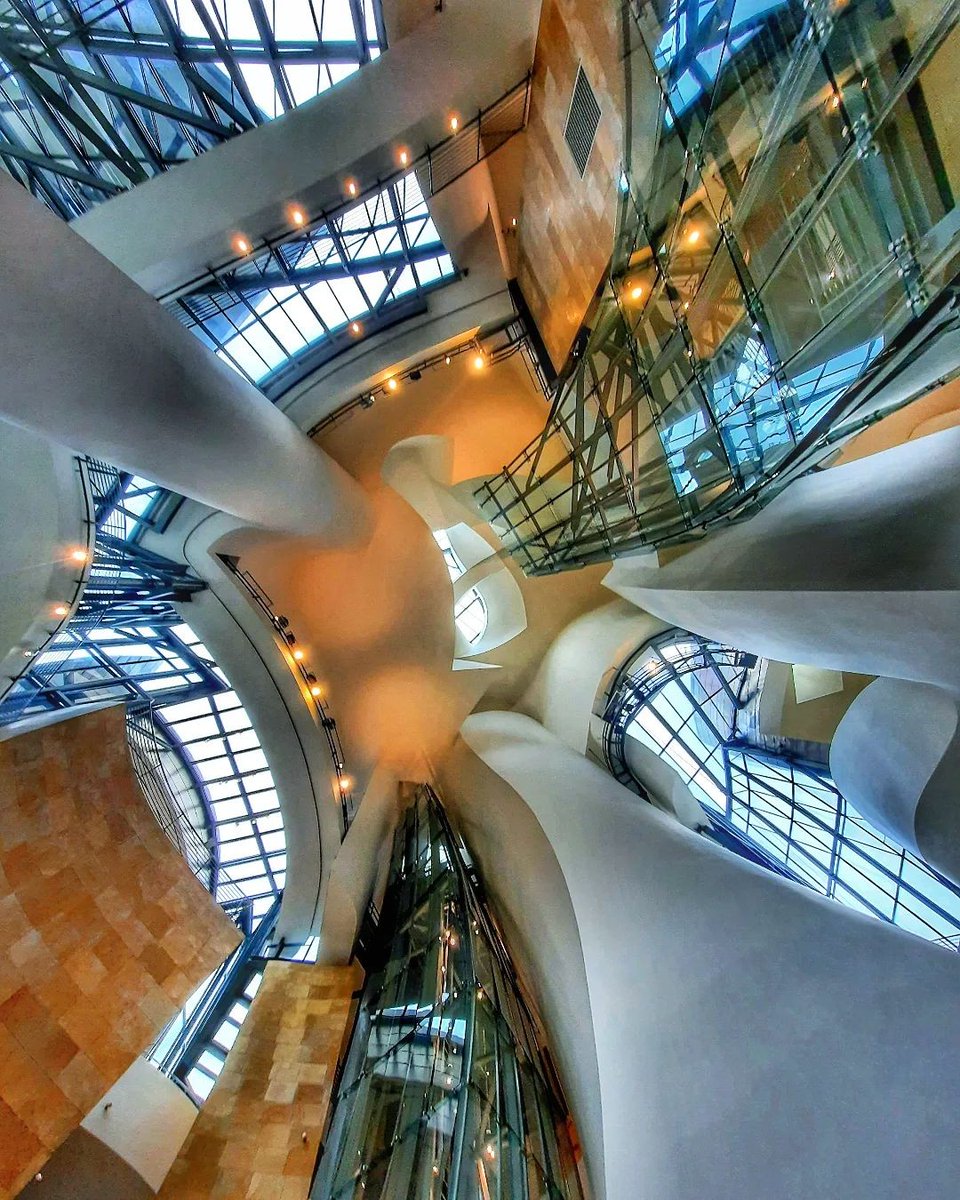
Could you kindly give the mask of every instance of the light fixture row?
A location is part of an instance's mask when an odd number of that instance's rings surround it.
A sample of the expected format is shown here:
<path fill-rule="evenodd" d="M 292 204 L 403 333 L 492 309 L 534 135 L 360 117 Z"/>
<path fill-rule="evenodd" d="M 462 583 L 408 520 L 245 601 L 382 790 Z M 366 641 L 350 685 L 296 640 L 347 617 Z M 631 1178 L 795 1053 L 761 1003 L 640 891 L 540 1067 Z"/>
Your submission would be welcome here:
<path fill-rule="evenodd" d="M 298 643 L 296 636 L 290 628 L 289 620 L 282 615 L 276 616 L 271 615 L 272 621 L 287 646 L 293 667 L 299 674 L 306 690 L 319 715 L 321 725 L 327 733 L 336 776 L 336 786 L 340 796 L 344 801 L 349 800 L 354 781 L 345 771 L 345 766 L 331 734 L 336 725 L 324 701 L 324 690 L 306 662 L 306 653 Z"/>
<path fill-rule="evenodd" d="M 294 201 L 287 207 L 286 216 L 289 224 L 295 228 L 302 228 L 308 224 L 308 216 L 304 206 L 300 202 Z M 235 252 L 244 258 L 253 251 L 253 243 L 245 234 L 237 232 L 232 239 L 232 246 Z M 343 179 L 342 188 L 343 195 L 349 199 L 355 199 L 360 195 L 361 189 L 358 180 L 352 176 Z M 404 169 L 410 165 L 412 160 L 409 148 L 402 146 L 397 148 L 395 155 L 397 165 Z M 461 130 L 460 114 L 452 113 L 446 118 L 447 128 L 452 136 Z"/>
<path fill-rule="evenodd" d="M 440 365 L 439 357 L 437 360 L 419 364 L 403 372 L 388 376 L 380 387 L 372 389 L 364 398 L 365 406 L 369 407 L 379 395 L 388 395 L 396 393 L 403 381 L 419 381 L 424 369 Z M 470 342 L 443 355 L 443 365 L 450 366 L 454 357 L 464 353 L 471 353 L 471 365 L 475 372 L 482 372 L 488 364 L 487 356 L 481 347 L 475 342 Z"/>
<path fill-rule="evenodd" d="M 80 547 L 76 547 L 66 551 L 65 561 L 78 566 L 84 566 L 89 560 L 90 556 L 87 550 Z M 70 606 L 66 603 L 61 601 L 53 604 L 50 610 L 52 616 L 60 622 L 70 614 Z M 23 657 L 30 659 L 34 658 L 40 651 L 26 646 L 23 650 Z"/>

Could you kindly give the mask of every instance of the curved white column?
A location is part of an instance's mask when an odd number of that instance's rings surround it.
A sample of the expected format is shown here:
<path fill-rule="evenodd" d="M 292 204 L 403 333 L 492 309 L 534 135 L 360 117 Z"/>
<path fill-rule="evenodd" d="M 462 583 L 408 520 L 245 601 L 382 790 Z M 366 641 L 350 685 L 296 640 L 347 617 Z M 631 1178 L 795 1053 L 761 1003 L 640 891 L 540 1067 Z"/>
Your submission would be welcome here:
<path fill-rule="evenodd" d="M 952 428 L 855 462 L 799 479 L 757 516 L 712 537 L 693 550 L 661 567 L 649 566 L 649 557 L 619 560 L 604 581 L 607 587 L 668 622 L 779 661 L 960 686 L 960 429 Z"/>
<path fill-rule="evenodd" d="M 0 361 L 0 417 L 40 433 L 79 452 L 92 454 L 257 526 L 340 543 L 356 540 L 366 532 L 366 500 L 359 486 L 251 385 L 218 359 L 135 284 L 9 178 L 0 176 Z"/>
<path fill-rule="evenodd" d="M 517 820 L 537 820 L 566 882 L 582 948 L 593 1030 L 602 1116 L 606 1200 L 737 1200 L 752 1198 L 882 1200 L 953 1194 L 960 1171 L 960 1146 L 953 1135 L 960 1090 L 960 957 L 752 866 L 686 830 L 621 787 L 609 775 L 519 713 L 487 712 L 469 717 L 462 734 L 475 756 L 513 790 Z M 523 839 L 499 838 L 494 847 L 499 901 L 533 946 L 553 935 L 536 901 Z M 584 1043 L 589 1077 L 589 1039 L 583 1037 L 584 1013 L 555 1006 L 550 1040 L 574 1048 Z M 485 821 L 486 796 L 461 791 L 456 810 L 471 806 L 477 819 L 466 827 L 471 839 Z"/>
<path fill-rule="evenodd" d="M 957 790 L 960 765 L 960 710 L 955 695 L 935 686 L 894 679 L 878 679 L 867 687 L 854 701 L 838 726 L 830 751 L 830 770 L 843 795 L 872 823 L 948 877 L 960 884 L 960 797 Z"/>

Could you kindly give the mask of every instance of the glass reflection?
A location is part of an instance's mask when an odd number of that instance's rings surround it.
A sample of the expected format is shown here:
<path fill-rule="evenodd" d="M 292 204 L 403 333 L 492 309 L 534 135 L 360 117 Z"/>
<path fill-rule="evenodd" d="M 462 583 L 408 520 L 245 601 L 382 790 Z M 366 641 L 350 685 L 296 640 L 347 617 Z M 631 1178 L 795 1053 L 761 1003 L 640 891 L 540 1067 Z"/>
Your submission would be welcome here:
<path fill-rule="evenodd" d="M 939 381 L 943 371 L 924 368 L 903 347 L 928 344 L 946 328 L 945 301 L 958 269 L 960 218 L 955 199 L 958 164 L 946 97 L 959 63 L 955 7 L 945 0 L 915 3 L 868 0 L 807 4 L 792 0 L 636 0 L 626 7 L 628 121 L 625 170 L 619 178 L 620 220 L 608 277 L 582 353 L 554 402 L 545 432 L 477 493 L 485 513 L 528 572 L 543 573 L 599 560 L 636 548 L 687 540 L 712 524 L 747 515 L 792 479 L 818 462 L 844 437 Z"/>
<path fill-rule="evenodd" d="M 465 859 L 434 793 L 422 786 L 397 835 L 380 930 L 387 930 L 380 967 L 369 975 L 336 1102 L 330 1133 L 311 1194 L 312 1200 L 375 1196 L 384 1200 L 440 1199 L 473 1200 L 582 1200 L 572 1128 L 525 1000 L 518 989 L 511 962 L 467 872 Z"/>

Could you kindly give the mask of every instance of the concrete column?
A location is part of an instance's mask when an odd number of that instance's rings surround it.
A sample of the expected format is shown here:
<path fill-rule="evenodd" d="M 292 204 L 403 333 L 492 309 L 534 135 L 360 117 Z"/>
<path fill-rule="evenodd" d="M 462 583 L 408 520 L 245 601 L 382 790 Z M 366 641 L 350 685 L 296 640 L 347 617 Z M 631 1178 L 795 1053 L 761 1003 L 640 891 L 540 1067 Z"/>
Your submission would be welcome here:
<path fill-rule="evenodd" d="M 801 478 L 755 517 L 710 538 L 689 553 L 661 567 L 650 566 L 650 556 L 619 559 L 605 580 L 606 586 L 665 621 L 776 660 L 960 687 L 960 434 L 960 429 L 948 429 L 855 462 Z"/>
<path fill-rule="evenodd" d="M 462 748 L 445 781 L 458 822 L 489 878 L 507 927 L 519 929 L 547 1015 L 552 1045 L 575 1104 L 588 1163 L 602 1164 L 606 1200 L 738 1200 L 749 1198 L 879 1200 L 952 1194 L 960 1167 L 960 1146 L 952 1135 L 960 1092 L 960 957 L 765 872 L 709 843 L 635 797 L 604 772 L 520 713 L 488 712 L 471 716 L 464 725 Z M 581 955 L 586 992 L 563 993 L 566 958 Z M 569 899 L 558 894 L 545 855 L 559 868 Z"/>
<path fill-rule="evenodd" d="M 77 451 L 92 454 L 250 523 L 290 534 L 319 537 L 341 544 L 364 536 L 367 504 L 360 487 L 254 388 L 218 359 L 136 285 L 8 177 L 0 176 L 0 360 L 0 417 L 40 433 Z"/>
<path fill-rule="evenodd" d="M 960 776 L 960 707 L 955 696 L 941 687 L 893 679 L 880 679 L 871 684 L 855 699 L 838 726 L 830 751 L 830 770 L 843 795 L 872 823 L 949 878 L 960 884 L 960 799 L 957 794 L 957 781 Z"/>

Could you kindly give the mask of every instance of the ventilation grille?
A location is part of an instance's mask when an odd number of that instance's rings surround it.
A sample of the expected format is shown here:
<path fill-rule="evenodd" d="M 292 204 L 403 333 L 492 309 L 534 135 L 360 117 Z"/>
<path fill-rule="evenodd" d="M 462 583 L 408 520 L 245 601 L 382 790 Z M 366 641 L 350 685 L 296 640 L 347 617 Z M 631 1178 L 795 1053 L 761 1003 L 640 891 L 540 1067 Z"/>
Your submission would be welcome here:
<path fill-rule="evenodd" d="M 573 96 L 564 133 L 565 140 L 570 150 L 580 176 L 584 175 L 601 116 L 601 110 L 593 90 L 584 72 L 582 65 L 579 65 Z"/>

